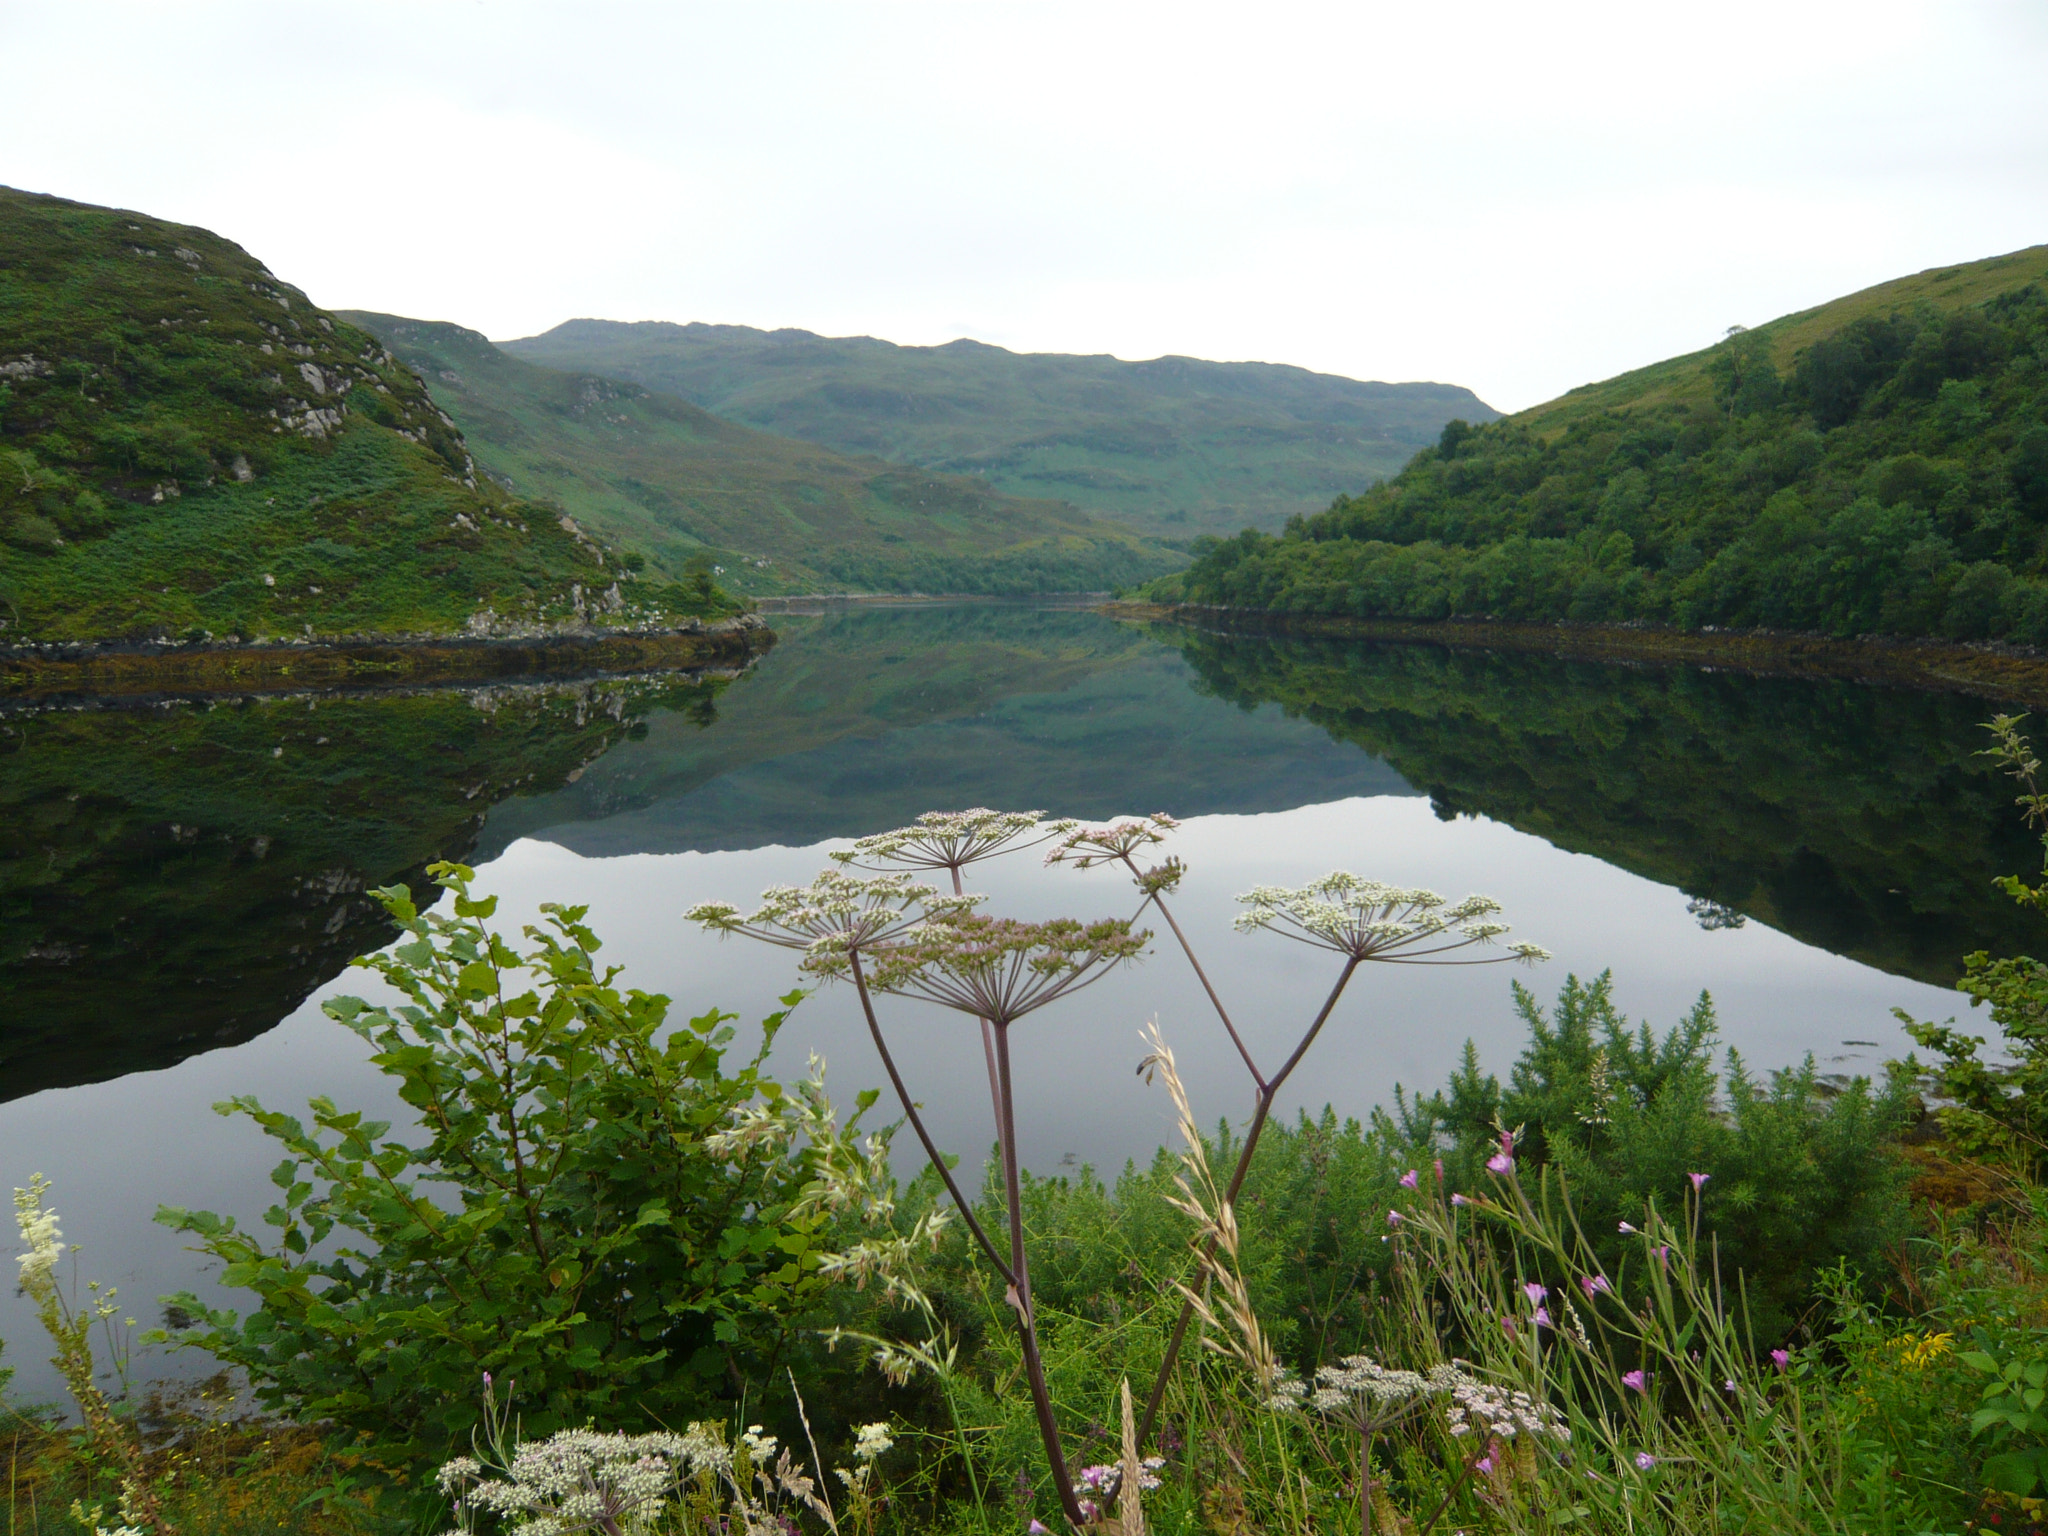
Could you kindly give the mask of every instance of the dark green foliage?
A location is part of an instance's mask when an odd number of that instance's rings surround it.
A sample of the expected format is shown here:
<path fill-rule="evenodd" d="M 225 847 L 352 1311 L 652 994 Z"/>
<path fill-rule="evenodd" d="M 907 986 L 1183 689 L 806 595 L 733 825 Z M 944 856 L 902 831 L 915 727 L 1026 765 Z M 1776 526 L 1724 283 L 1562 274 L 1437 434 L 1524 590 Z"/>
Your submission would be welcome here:
<path fill-rule="evenodd" d="M 1956 285 L 1899 284 L 1894 306 L 1815 335 L 1816 316 L 1798 316 L 1731 337 L 1719 347 L 1471 431 L 1447 431 L 1391 482 L 1291 524 L 1280 539 L 1253 533 L 1197 545 L 1191 570 L 1154 588 L 1155 596 L 1250 609 L 1423 619 L 1465 616 L 1524 621 L 1629 622 L 2048 642 L 2048 292 L 2031 252 L 1962 270 L 1965 282 L 2005 288 L 1956 309 Z"/>
<path fill-rule="evenodd" d="M 701 584 L 722 564 L 721 584 L 748 594 L 835 591 L 1015 593 L 1106 590 L 1142 580 L 1183 563 L 1181 555 L 1049 500 L 1019 500 L 967 475 L 925 473 L 751 429 L 640 383 L 537 366 L 458 326 L 367 313 L 351 315 L 432 380 L 436 395 L 458 418 L 488 473 L 505 486 L 552 500 L 607 536 L 642 545 L 661 570 Z"/>
<path fill-rule="evenodd" d="M 547 927 L 524 930 L 532 948 L 518 952 L 487 927 L 496 898 L 470 899 L 468 869 L 443 863 L 429 871 L 451 896 L 452 913 L 420 913 L 403 887 L 375 893 L 410 940 L 364 961 L 405 999 L 388 1007 L 337 998 L 325 1010 L 376 1048 L 372 1061 L 397 1080 L 421 1134 L 394 1139 L 387 1126 L 315 1099 L 312 1127 L 243 1098 L 216 1107 L 249 1116 L 282 1147 L 269 1243 L 213 1214 L 166 1208 L 158 1220 L 194 1237 L 223 1263 L 222 1283 L 255 1291 L 260 1305 L 244 1321 L 183 1295 L 172 1302 L 204 1323 L 185 1340 L 246 1371 L 262 1404 L 416 1449 L 443 1450 L 476 1426 L 482 1372 L 514 1382 L 527 1435 L 597 1420 L 618 1430 L 682 1423 L 731 1390 L 760 1392 L 823 1281 L 816 1273 L 818 1217 L 794 1219 L 790 1208 L 811 1178 L 807 1153 L 774 1145 L 736 1153 L 706 1147 L 739 1108 L 784 1094 L 759 1069 L 784 1015 L 769 1018 L 754 1057 L 730 1071 L 731 1015 L 710 1011 L 665 1034 L 668 998 L 619 989 L 578 909 L 543 905 Z"/>
<path fill-rule="evenodd" d="M 1175 356 L 1134 363 L 1100 355 L 1018 354 L 964 339 L 939 347 L 902 347 L 867 337 L 826 338 L 801 330 L 572 320 L 543 335 L 507 344 L 507 350 L 537 363 L 610 375 L 680 397 L 729 419 L 850 453 L 972 477 L 1013 496 L 1060 499 L 1151 533 L 1180 536 L 1250 523 L 1269 528 L 1346 490 L 1391 474 L 1454 415 L 1481 422 L 1496 414 L 1464 387 L 1429 383 L 1371 383 L 1265 363 L 1219 363 Z"/>
<path fill-rule="evenodd" d="M 1888 1247 L 1907 1234 L 1906 1166 L 1890 1146 L 1907 1117 L 1906 1090 L 1895 1084 L 1876 1092 L 1862 1078 L 1843 1086 L 1822 1080 L 1812 1060 L 1757 1080 L 1730 1050 L 1723 1073 L 1714 1068 L 1717 1022 L 1707 996 L 1661 1039 L 1645 1024 L 1635 1028 L 1613 1007 L 1611 975 L 1603 973 L 1588 983 L 1569 977 L 1549 1014 L 1519 982 L 1513 995 L 1531 1039 L 1504 1085 L 1482 1070 L 1472 1047 L 1446 1090 L 1396 1106 L 1401 1135 L 1424 1150 L 1444 1145 L 1447 1174 L 1457 1187 L 1485 1189 L 1483 1164 L 1499 1150 L 1502 1129 L 1515 1133 L 1523 1168 L 1552 1166 L 1567 1179 L 1581 1225 L 1616 1266 L 1629 1249 L 1617 1227 L 1626 1219 L 1640 1225 L 1650 1205 L 1673 1217 L 1687 1206 L 1692 1173 L 1709 1175 L 1698 1197 L 1701 1231 L 1714 1233 L 1725 1272 L 1742 1272 L 1758 1338 L 1783 1336 L 1823 1268 L 1844 1259 L 1865 1275 L 1881 1271 Z"/>
<path fill-rule="evenodd" d="M 476 477 L 461 436 L 415 376 L 368 334 L 321 311 L 238 247 L 204 230 L 0 187 L 0 633 L 7 641 L 455 631 L 483 612 L 503 624 L 575 619 L 577 585 L 596 600 L 619 576 L 598 545 Z M 649 588 L 598 609 L 602 618 L 649 619 L 729 608 Z"/>

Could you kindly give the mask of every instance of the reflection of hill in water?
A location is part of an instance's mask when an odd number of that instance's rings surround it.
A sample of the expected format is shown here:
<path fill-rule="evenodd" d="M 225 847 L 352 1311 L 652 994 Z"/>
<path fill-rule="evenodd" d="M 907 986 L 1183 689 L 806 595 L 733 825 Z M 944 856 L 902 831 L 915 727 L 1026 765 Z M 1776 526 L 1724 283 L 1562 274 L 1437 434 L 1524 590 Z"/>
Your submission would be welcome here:
<path fill-rule="evenodd" d="M 658 705 L 686 729 L 709 719 L 722 681 L 680 678 L 444 691 L 392 697 L 271 698 L 228 703 L 20 714 L 0 720 L 0 1099 L 164 1065 L 268 1030 L 355 955 L 387 942 L 390 931 L 365 889 L 399 881 L 418 884 L 423 865 L 470 849 L 487 806 L 516 790 L 552 788 L 638 726 L 641 711 Z"/>
<path fill-rule="evenodd" d="M 1360 795 L 1413 792 L 1390 770 L 1276 711 L 1236 710 L 1191 690 L 1185 662 L 1140 632 L 1086 611 L 975 606 L 861 610 L 810 620 L 776 618 L 780 643 L 720 700 L 718 727 L 702 734 L 657 717 L 645 737 L 613 750 L 574 784 L 550 796 L 508 802 L 493 812 L 481 843 L 493 852 L 521 835 L 542 836 L 587 855 L 797 845 L 897 826 L 924 810 L 972 805 L 1033 806 L 1088 819 L 1159 808 L 1181 814 L 1269 811 Z"/>
<path fill-rule="evenodd" d="M 1271 702 L 1384 760 L 1432 796 L 1441 814 L 1479 813 L 1753 917 L 1809 944 L 1936 985 L 1953 981 L 1969 949 L 2037 950 L 2040 930 L 1990 883 L 1994 875 L 2038 867 L 2040 850 L 2018 821 L 2011 785 L 1976 756 L 1992 706 L 1972 697 L 1679 669 L 1640 669 L 1422 646 L 1230 636 L 1161 629 L 1217 697 L 1248 707 Z"/>

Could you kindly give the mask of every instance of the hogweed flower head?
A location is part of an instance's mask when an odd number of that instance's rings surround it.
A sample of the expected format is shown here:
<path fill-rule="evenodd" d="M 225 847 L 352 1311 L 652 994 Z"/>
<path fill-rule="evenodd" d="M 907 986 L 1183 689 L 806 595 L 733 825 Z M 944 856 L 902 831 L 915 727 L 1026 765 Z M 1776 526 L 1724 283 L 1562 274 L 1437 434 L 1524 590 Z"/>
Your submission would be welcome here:
<path fill-rule="evenodd" d="M 1456 1365 L 1436 1365 L 1424 1373 L 1384 1366 L 1363 1354 L 1345 1357 L 1338 1365 L 1320 1367 L 1316 1373 L 1317 1389 L 1307 1397 L 1307 1406 L 1324 1415 L 1342 1419 L 1362 1431 L 1374 1431 L 1391 1425 L 1436 1398 L 1447 1397 L 1476 1382 Z"/>
<path fill-rule="evenodd" d="M 1099 864 L 1127 861 L 1138 849 L 1164 842 L 1167 835 L 1179 828 L 1180 822 L 1166 813 L 1156 813 L 1099 827 L 1079 827 L 1071 824 L 1044 858 L 1047 865 L 1066 864 L 1084 870 Z M 1162 889 L 1178 881 L 1183 866 L 1171 859 L 1150 874 L 1168 878 Z"/>
<path fill-rule="evenodd" d="M 893 866 L 952 871 L 1002 852 L 1015 851 L 1072 832 L 1079 824 L 1070 820 L 1046 821 L 1044 811 L 1000 812 L 983 807 L 954 812 L 926 812 L 911 825 L 857 840 L 850 849 L 832 852 L 829 856 L 843 865 L 872 869 Z"/>
<path fill-rule="evenodd" d="M 582 1531 L 650 1528 L 686 1478 L 701 1470 L 721 1470 L 729 1463 L 725 1447 L 705 1427 L 693 1424 L 686 1433 L 613 1434 L 571 1429 L 516 1449 L 500 1478 L 485 1478 L 485 1469 L 474 1458 L 459 1457 L 443 1465 L 436 1477 L 441 1491 L 452 1498 L 466 1530 L 473 1508 L 511 1518 L 522 1536 L 563 1536 Z"/>
<path fill-rule="evenodd" d="M 1547 960 L 1548 952 L 1533 944 L 1519 942 L 1506 946 L 1505 953 L 1476 960 L 1445 961 L 1434 957 L 1480 945 L 1489 945 L 1508 931 L 1508 925 L 1493 920 L 1502 908 L 1491 898 L 1473 895 L 1454 903 L 1432 891 L 1389 886 L 1342 871 L 1335 871 L 1301 888 L 1261 886 L 1237 898 L 1247 909 L 1234 920 L 1239 931 L 1267 930 L 1362 961 L 1452 964 Z"/>
<path fill-rule="evenodd" d="M 1137 957 L 1151 937 L 1149 930 L 1133 930 L 1127 920 L 1107 919 L 1089 923 L 1064 918 L 1034 923 L 964 911 L 950 912 L 920 924 L 867 956 L 875 990 L 934 1002 L 985 1019 L 1008 1023 L 1104 976 L 1111 967 Z"/>
<path fill-rule="evenodd" d="M 723 934 L 740 934 L 784 947 L 807 950 L 802 969 L 833 977 L 845 971 L 847 952 L 883 944 L 934 918 L 969 912 L 983 897 L 946 895 L 901 873 L 862 877 L 832 869 L 821 872 L 809 887 L 775 886 L 763 892 L 759 909 L 744 916 L 730 903 L 702 902 L 686 911 L 684 918 Z"/>
<path fill-rule="evenodd" d="M 1451 1400 L 1447 1413 L 1449 1432 L 1456 1437 L 1471 1434 L 1512 1441 L 1518 1434 L 1569 1442 L 1571 1433 L 1560 1410 L 1521 1391 L 1500 1387 L 1466 1377 L 1448 1393 Z"/>

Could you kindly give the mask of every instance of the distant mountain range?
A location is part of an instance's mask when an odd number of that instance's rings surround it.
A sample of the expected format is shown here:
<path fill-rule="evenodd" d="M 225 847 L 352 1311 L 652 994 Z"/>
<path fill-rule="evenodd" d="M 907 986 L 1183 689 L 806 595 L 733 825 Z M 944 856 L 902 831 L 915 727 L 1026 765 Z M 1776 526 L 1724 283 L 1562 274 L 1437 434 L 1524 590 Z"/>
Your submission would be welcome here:
<path fill-rule="evenodd" d="M 723 585 L 744 594 L 856 590 L 999 593 L 1107 589 L 1140 581 L 1182 563 L 1175 553 L 1058 502 L 1010 497 L 977 480 L 851 456 L 721 419 L 675 396 L 598 373 L 541 366 L 504 353 L 480 334 L 453 324 L 350 311 L 347 318 L 375 335 L 420 376 L 463 430 L 483 470 L 520 495 L 543 497 L 602 535 L 642 551 L 663 574 L 680 575 L 691 560 L 712 560 Z"/>
<path fill-rule="evenodd" d="M 1393 474 L 1452 419 L 1487 422 L 1498 414 L 1463 387 L 1433 383 L 1371 383 L 1271 363 L 1215 362 L 1172 356 L 1132 363 L 1104 355 L 1020 354 L 966 339 L 932 347 L 737 326 L 577 319 L 539 336 L 500 343 L 504 351 L 549 367 L 588 371 L 671 394 L 730 420 L 839 450 L 973 477 L 1010 496 L 1059 499 L 1142 532 L 1170 537 L 1278 525 Z"/>

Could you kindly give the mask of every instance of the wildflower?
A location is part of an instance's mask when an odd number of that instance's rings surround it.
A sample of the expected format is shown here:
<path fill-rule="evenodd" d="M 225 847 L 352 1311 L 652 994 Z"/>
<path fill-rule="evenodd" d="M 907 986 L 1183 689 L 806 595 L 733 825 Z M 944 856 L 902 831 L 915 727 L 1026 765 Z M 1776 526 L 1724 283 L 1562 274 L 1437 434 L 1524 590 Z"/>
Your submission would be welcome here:
<path fill-rule="evenodd" d="M 1657 1458 L 1646 1452 L 1638 1452 L 1634 1458 L 1634 1462 L 1638 1470 L 1646 1472 L 1652 1469 L 1657 1463 Z"/>
<path fill-rule="evenodd" d="M 1638 1229 L 1625 1220 L 1619 1222 L 1618 1227 L 1619 1232 L 1624 1235 L 1633 1235 L 1637 1233 Z"/>
<path fill-rule="evenodd" d="M 1419 1186 L 1419 1175 L 1418 1170 L 1410 1169 L 1397 1181 L 1402 1188 L 1415 1189 Z"/>
<path fill-rule="evenodd" d="M 1514 1163 L 1513 1152 L 1514 1144 L 1512 1134 L 1504 1131 L 1501 1134 L 1501 1151 L 1487 1162 L 1486 1166 L 1489 1171 L 1497 1175 L 1507 1175 L 1513 1171 Z"/>
<path fill-rule="evenodd" d="M 1473 1470 L 1482 1475 L 1490 1475 L 1494 1470 L 1494 1463 L 1490 1452 L 1474 1463 Z"/>
<path fill-rule="evenodd" d="M 1454 1193 L 1451 1198 L 1451 1204 L 1454 1206 L 1464 1206 L 1471 1203 L 1465 1195 L 1458 1193 Z"/>
<path fill-rule="evenodd" d="M 1128 863 L 1131 855 L 1139 848 L 1164 842 L 1166 834 L 1178 829 L 1180 822 L 1166 813 L 1156 813 L 1098 828 L 1084 828 L 1071 821 L 1057 824 L 1058 841 L 1045 857 L 1045 865 L 1068 864 L 1079 869 L 1087 869 L 1095 865 L 1115 861 Z M 1169 860 L 1176 880 L 1179 867 Z"/>
<path fill-rule="evenodd" d="M 1432 891 L 1391 887 L 1338 870 L 1298 889 L 1260 886 L 1237 899 L 1249 909 L 1235 920 L 1240 932 L 1264 929 L 1358 959 L 1421 964 L 1449 951 L 1493 943 L 1508 927 L 1491 919 L 1501 911 L 1498 901 L 1471 895 L 1454 904 Z M 1506 958 L 1533 962 L 1550 956 L 1538 946 L 1519 942 L 1507 946 Z"/>
<path fill-rule="evenodd" d="M 1546 1307 L 1538 1306 L 1532 1315 L 1532 1321 L 1536 1326 L 1545 1327 L 1553 1326 L 1551 1317 Z"/>
<path fill-rule="evenodd" d="M 1712 1176 L 1708 1172 L 1692 1172 L 1687 1175 L 1696 1194 Z"/>
<path fill-rule="evenodd" d="M 42 1201 L 50 1186 L 46 1178 L 40 1174 L 33 1176 L 27 1189 L 15 1188 L 14 1196 L 18 1229 L 29 1250 L 18 1257 L 21 1286 L 33 1296 L 57 1268 L 61 1256 L 61 1232 L 56 1211 L 42 1209 Z"/>
<path fill-rule="evenodd" d="M 1531 1304 L 1540 1305 L 1547 1297 L 1547 1288 L 1536 1282 L 1526 1282 L 1522 1287 Z"/>
<path fill-rule="evenodd" d="M 859 1426 L 856 1435 L 856 1443 L 853 1454 L 860 1461 L 871 1462 L 892 1448 L 894 1442 L 889 1432 L 889 1425 L 885 1422 L 875 1422 Z"/>
<path fill-rule="evenodd" d="M 1027 1536 L 1051 1536 L 1047 1528 L 1038 1520 L 1034 1518 L 1029 1523 L 1027 1527 Z"/>
<path fill-rule="evenodd" d="M 913 825 L 858 839 L 850 849 L 829 854 L 839 864 L 871 869 L 886 865 L 953 871 L 1011 848 L 1027 847 L 1074 830 L 1078 824 L 1071 821 L 1044 822 L 1044 811 L 998 812 L 983 807 L 956 812 L 926 812 Z"/>
<path fill-rule="evenodd" d="M 1783 1372 L 1789 1369 L 1790 1357 L 1789 1352 L 1784 1349 L 1775 1349 L 1770 1352 L 1770 1356 L 1779 1371 Z"/>
<path fill-rule="evenodd" d="M 1560 1412 L 1549 1404 L 1538 1402 L 1525 1392 L 1497 1387 L 1461 1375 L 1461 1381 L 1450 1390 L 1451 1404 L 1447 1412 L 1448 1431 L 1454 1436 L 1484 1434 L 1491 1440 L 1511 1440 L 1518 1434 L 1569 1441 L 1571 1433 Z"/>
<path fill-rule="evenodd" d="M 1444 1167 L 1441 1158 L 1434 1159 L 1433 1166 L 1434 1176 L 1437 1183 L 1441 1185 L 1444 1180 Z"/>
<path fill-rule="evenodd" d="M 1641 1369 L 1625 1372 L 1621 1379 L 1624 1386 L 1639 1393 L 1646 1393 L 1645 1374 Z"/>
<path fill-rule="evenodd" d="M 1611 1291 L 1611 1286 L 1605 1275 L 1592 1275 L 1579 1277 L 1579 1283 L 1589 1300 L 1602 1293 Z"/>
<path fill-rule="evenodd" d="M 1387 1220 L 1390 1227 L 1397 1227 L 1405 1218 L 1400 1211 L 1390 1208 L 1387 1214 Z"/>
<path fill-rule="evenodd" d="M 1732 1394 L 1737 1392 L 1737 1382 L 1732 1378 L 1724 1380 L 1724 1390 Z"/>
<path fill-rule="evenodd" d="M 1668 1263 L 1670 1249 L 1668 1244 L 1659 1244 L 1652 1250 L 1660 1265 Z"/>

